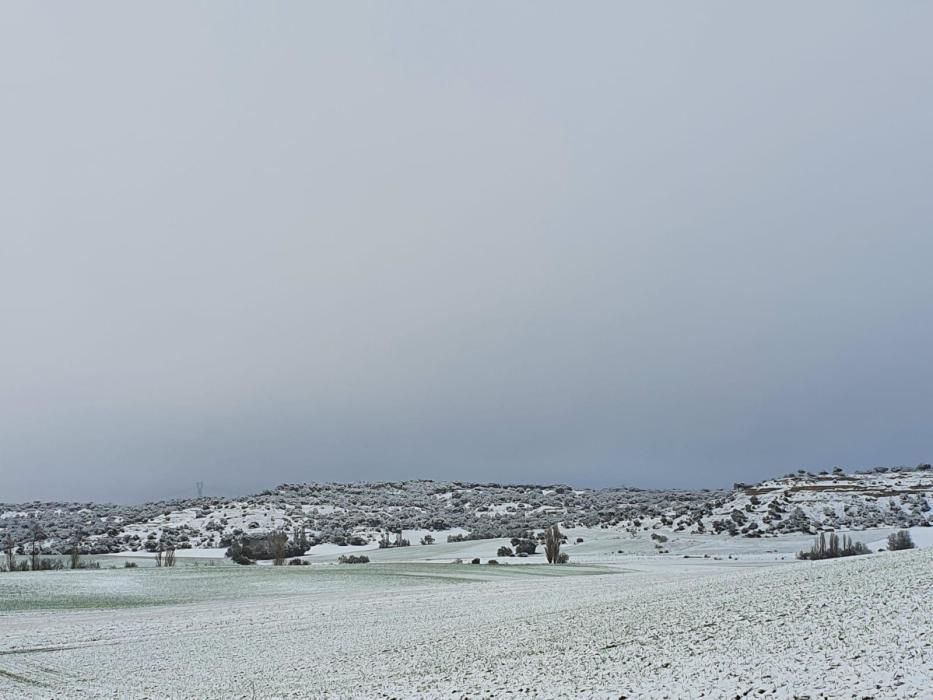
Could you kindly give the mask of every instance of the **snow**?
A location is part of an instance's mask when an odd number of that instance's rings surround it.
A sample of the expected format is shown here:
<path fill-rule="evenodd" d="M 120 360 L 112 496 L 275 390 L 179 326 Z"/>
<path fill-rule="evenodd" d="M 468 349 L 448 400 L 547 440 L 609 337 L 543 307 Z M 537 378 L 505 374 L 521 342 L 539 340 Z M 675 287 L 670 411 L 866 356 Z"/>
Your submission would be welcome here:
<path fill-rule="evenodd" d="M 933 527 L 914 527 L 906 529 L 910 534 L 912 540 L 916 548 L 933 548 Z M 887 547 L 887 533 L 884 537 L 865 543 L 870 549 L 875 550 Z M 895 530 L 889 530 L 888 533 L 897 531 Z"/>
<path fill-rule="evenodd" d="M 122 697 L 473 697 L 535 695 L 546 697 L 822 697 L 925 698 L 933 685 L 933 656 L 927 639 L 933 626 L 933 551 L 926 549 L 814 562 L 717 558 L 633 555 L 607 566 L 479 566 L 432 563 L 388 563 L 351 566 L 320 562 L 304 567 L 179 566 L 174 569 L 89 570 L 0 575 L 0 696 L 21 698 Z M 374 556 L 399 556 L 407 549 L 428 551 L 446 544 L 373 552 Z M 488 551 L 494 541 L 455 543 Z M 746 540 L 764 550 L 773 542 Z"/>

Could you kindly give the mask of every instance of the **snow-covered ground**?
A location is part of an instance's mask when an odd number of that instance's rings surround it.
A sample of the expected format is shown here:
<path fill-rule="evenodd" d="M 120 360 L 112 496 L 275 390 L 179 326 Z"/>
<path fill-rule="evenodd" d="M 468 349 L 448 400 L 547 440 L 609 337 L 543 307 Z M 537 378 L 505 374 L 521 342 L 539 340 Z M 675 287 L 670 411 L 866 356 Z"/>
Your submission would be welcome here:
<path fill-rule="evenodd" d="M 814 541 L 814 536 L 800 533 L 766 538 L 732 537 L 728 535 L 677 533 L 667 530 L 662 543 L 658 539 L 660 530 L 627 531 L 616 528 L 566 528 L 561 531 L 568 537 L 561 550 L 570 555 L 572 563 L 625 566 L 647 560 L 670 561 L 678 558 L 692 564 L 716 561 L 768 562 L 793 561 L 797 552 L 810 549 Z M 452 563 L 459 559 L 467 563 L 477 557 L 485 564 L 490 558 L 513 565 L 546 563 L 542 546 L 536 554 L 524 558 L 498 556 L 498 548 L 511 545 L 509 538 L 500 538 L 446 542 L 447 534 L 463 534 L 462 529 L 430 533 L 426 530 L 405 530 L 404 535 L 413 543 L 410 547 L 378 549 L 378 542 L 342 546 L 326 543 L 313 546 L 302 559 L 312 563 L 334 563 L 342 555 L 365 553 L 374 563 Z M 223 563 L 226 550 L 222 548 L 194 548 L 176 551 L 179 562 Z M 864 543 L 873 551 L 884 549 L 888 535 L 898 529 L 888 527 L 848 531 L 853 540 Z M 153 555 L 147 552 L 102 555 L 96 558 L 105 565 L 109 562 L 135 561 L 142 566 L 154 565 Z M 918 548 L 933 548 L 933 527 L 908 528 Z M 426 534 L 433 534 L 437 543 L 430 545 L 418 544 Z"/>
<path fill-rule="evenodd" d="M 809 545 L 811 538 L 748 539 L 723 537 L 670 542 L 671 554 L 655 555 L 654 541 L 622 532 L 570 531 L 572 565 L 558 567 L 506 564 L 497 566 L 442 563 L 449 556 L 492 558 L 497 540 L 370 551 L 374 563 L 354 566 L 332 564 L 334 552 L 312 553 L 310 567 L 242 567 L 228 565 L 0 574 L 0 697 L 223 697 L 486 697 L 493 696 L 679 698 L 692 697 L 930 697 L 933 686 L 933 550 L 891 552 L 820 562 L 794 562 L 792 552 Z M 431 557 L 434 562 L 404 563 L 403 558 Z"/>

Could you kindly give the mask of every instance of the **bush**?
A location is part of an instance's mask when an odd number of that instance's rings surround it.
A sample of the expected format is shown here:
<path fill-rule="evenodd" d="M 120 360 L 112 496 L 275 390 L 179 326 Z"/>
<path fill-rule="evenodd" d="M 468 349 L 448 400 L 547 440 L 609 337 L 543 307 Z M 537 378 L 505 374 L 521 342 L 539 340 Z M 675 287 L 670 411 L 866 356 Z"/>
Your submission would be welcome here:
<path fill-rule="evenodd" d="M 37 570 L 45 571 L 50 570 L 59 570 L 64 569 L 64 562 L 60 559 L 52 559 L 44 558 L 37 561 Z"/>
<path fill-rule="evenodd" d="M 138 566 L 136 562 L 129 561 L 125 561 L 124 564 L 124 568 L 137 568 L 137 565 Z"/>
<path fill-rule="evenodd" d="M 890 534 L 887 540 L 887 547 L 889 551 L 893 551 L 911 549 L 915 547 L 915 545 L 908 530 L 901 530 Z"/>
<path fill-rule="evenodd" d="M 234 561 L 241 564 L 251 563 L 255 560 L 277 560 L 284 564 L 284 559 L 298 557 L 304 554 L 309 547 L 308 543 L 296 543 L 289 540 L 287 534 L 281 530 L 271 533 L 252 533 L 239 535 L 232 543 L 226 554 Z"/>
<path fill-rule="evenodd" d="M 338 559 L 338 563 L 345 564 L 362 564 L 369 563 L 369 558 L 364 555 L 341 555 Z"/>
<path fill-rule="evenodd" d="M 488 566 L 489 565 L 498 565 L 498 561 L 495 559 L 491 559 L 487 561 Z"/>
<path fill-rule="evenodd" d="M 568 563 L 570 558 L 569 554 L 565 552 L 562 552 L 557 555 L 556 562 L 558 564 L 564 564 Z"/>
<path fill-rule="evenodd" d="M 248 552 L 244 547 L 240 538 L 236 538 L 226 552 L 226 556 L 230 557 L 233 562 L 242 565 L 250 565 L 254 563 L 252 559 L 248 556 Z"/>
<path fill-rule="evenodd" d="M 513 557 L 514 555 L 513 550 L 509 547 L 504 545 L 499 548 L 497 552 L 497 556 L 502 557 Z"/>
<path fill-rule="evenodd" d="M 471 564 L 477 565 L 481 563 L 480 557 L 479 559 L 478 557 L 471 560 Z"/>
<path fill-rule="evenodd" d="M 534 540 L 514 538 L 511 542 L 515 549 L 516 554 L 532 555 L 536 553 L 537 544 Z"/>
<path fill-rule="evenodd" d="M 309 564 L 310 563 L 299 558 L 294 558 L 288 561 L 288 566 L 300 566 Z"/>

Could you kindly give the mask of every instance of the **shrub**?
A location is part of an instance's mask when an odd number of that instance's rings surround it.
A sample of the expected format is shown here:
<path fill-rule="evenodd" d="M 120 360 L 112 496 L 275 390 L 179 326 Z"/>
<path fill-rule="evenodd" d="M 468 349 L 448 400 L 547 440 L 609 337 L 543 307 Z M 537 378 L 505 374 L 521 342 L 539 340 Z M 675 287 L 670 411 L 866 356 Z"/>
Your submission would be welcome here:
<path fill-rule="evenodd" d="M 555 563 L 560 564 L 565 564 L 569 562 L 570 557 L 568 553 L 564 552 L 560 552 L 557 556 Z"/>
<path fill-rule="evenodd" d="M 481 563 L 480 557 L 479 559 L 478 557 L 471 560 L 471 564 L 477 565 Z"/>
<path fill-rule="evenodd" d="M 536 553 L 537 544 L 534 540 L 526 538 L 514 538 L 511 543 L 515 549 L 514 550 L 516 554 L 532 555 Z"/>
<path fill-rule="evenodd" d="M 125 561 L 124 564 L 124 568 L 137 568 L 137 565 L 138 566 L 136 562 L 129 561 Z"/>
<path fill-rule="evenodd" d="M 284 559 L 298 557 L 304 554 L 307 549 L 291 541 L 283 530 L 279 530 L 272 533 L 251 533 L 241 534 L 234 539 L 225 554 L 239 564 L 251 563 L 256 560 L 280 560 L 284 565 Z"/>
<path fill-rule="evenodd" d="M 32 570 L 39 570 L 43 571 L 52 570 L 60 570 L 64 568 L 64 564 L 62 560 L 58 559 L 53 559 L 43 558 L 41 559 L 36 559 L 33 563 Z"/>
<path fill-rule="evenodd" d="M 421 540 L 421 545 L 430 545 L 434 544 L 435 540 L 431 534 L 426 534 Z"/>
<path fill-rule="evenodd" d="M 497 556 L 502 557 L 510 557 L 514 556 L 513 550 L 509 547 L 504 545 L 499 548 L 497 552 Z"/>
<path fill-rule="evenodd" d="M 299 558 L 294 558 L 288 561 L 288 566 L 300 566 L 309 564 L 310 563 Z"/>
<path fill-rule="evenodd" d="M 892 533 L 888 536 L 887 545 L 888 550 L 893 551 L 911 549 L 915 547 L 915 545 L 908 530 L 901 530 L 897 532 Z"/>
<path fill-rule="evenodd" d="M 487 561 L 488 566 L 489 565 L 498 565 L 498 561 L 495 559 L 491 559 Z"/>
<path fill-rule="evenodd" d="M 369 563 L 369 558 L 364 555 L 341 555 L 338 559 L 338 563 L 345 564 L 362 564 Z"/>
<path fill-rule="evenodd" d="M 267 536 L 268 543 L 267 546 L 272 553 L 273 565 L 280 566 L 285 564 L 285 560 L 287 555 L 286 550 L 288 543 L 288 534 L 283 530 L 277 530 Z"/>
<path fill-rule="evenodd" d="M 241 538 L 236 538 L 231 544 L 226 553 L 226 554 L 234 562 L 241 565 L 250 565 L 254 563 L 252 559 L 248 556 L 247 551 L 244 547 Z"/>

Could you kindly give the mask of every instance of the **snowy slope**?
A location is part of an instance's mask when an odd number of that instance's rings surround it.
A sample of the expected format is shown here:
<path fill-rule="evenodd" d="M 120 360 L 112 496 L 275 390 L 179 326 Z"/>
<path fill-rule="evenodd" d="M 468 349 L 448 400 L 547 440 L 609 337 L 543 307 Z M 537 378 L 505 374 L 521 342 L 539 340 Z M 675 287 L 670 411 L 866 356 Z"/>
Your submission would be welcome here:
<path fill-rule="evenodd" d="M 448 697 L 647 698 L 928 698 L 933 684 L 933 661 L 928 638 L 933 622 L 929 593 L 933 586 L 933 551 L 886 553 L 827 561 L 684 570 L 672 559 L 662 568 L 633 565 L 602 575 L 588 567 L 401 565 L 278 567 L 216 567 L 39 573 L 0 577 L 0 611 L 4 632 L 0 647 L 0 696 L 22 698 Z M 764 546 L 763 540 L 745 540 L 746 545 Z"/>
<path fill-rule="evenodd" d="M 719 503 L 694 526 L 694 530 L 754 536 L 797 532 L 814 533 L 821 529 L 845 530 L 884 527 L 923 527 L 933 524 L 933 472 L 926 466 L 910 470 L 889 470 L 847 474 L 840 471 L 818 474 L 799 473 L 749 486 L 740 484 L 729 498 Z"/>

